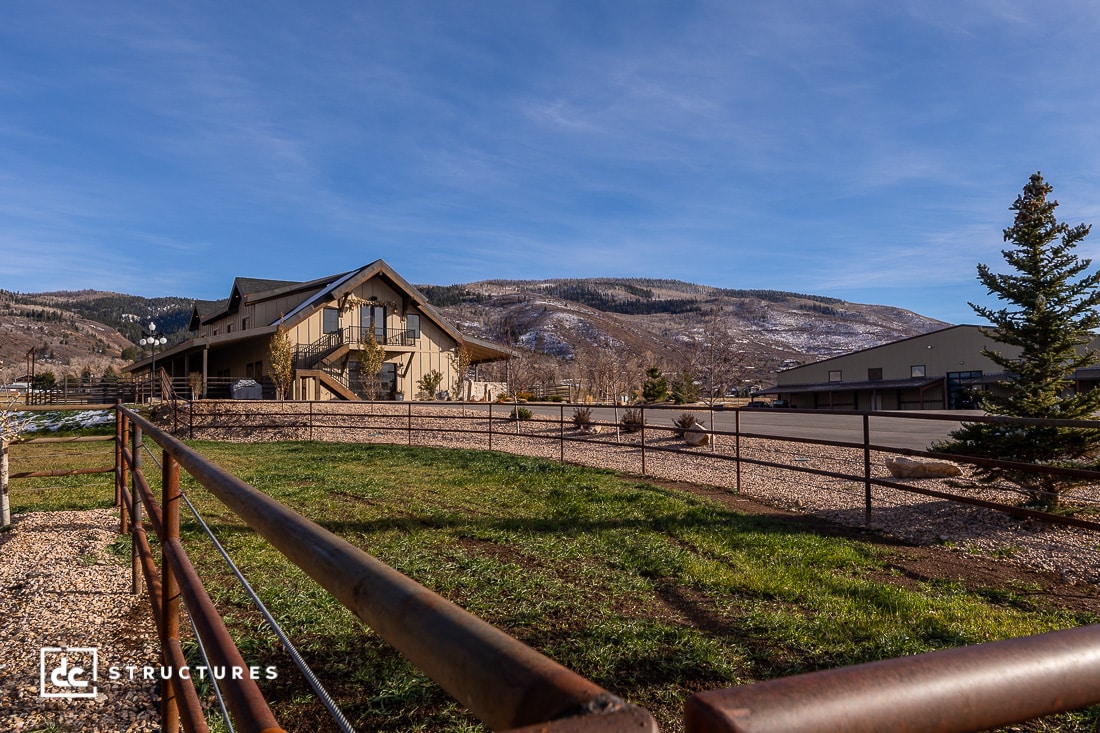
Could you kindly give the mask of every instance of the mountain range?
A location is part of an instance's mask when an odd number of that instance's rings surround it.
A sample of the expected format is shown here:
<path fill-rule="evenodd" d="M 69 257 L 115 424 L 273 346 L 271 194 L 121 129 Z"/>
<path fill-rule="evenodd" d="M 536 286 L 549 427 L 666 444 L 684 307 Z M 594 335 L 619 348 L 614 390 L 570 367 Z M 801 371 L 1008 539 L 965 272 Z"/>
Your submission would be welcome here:
<path fill-rule="evenodd" d="M 949 325 L 897 307 L 851 303 L 834 298 L 772 290 L 732 290 L 671 280 L 636 278 L 589 278 L 534 281 L 491 280 L 448 286 L 418 285 L 429 301 L 466 333 L 569 361 L 582 349 L 624 349 L 658 362 L 668 362 L 689 343 L 700 338 L 709 322 L 718 324 L 738 344 L 764 384 L 775 370 L 885 343 Z M 60 374 L 101 374 L 109 367 L 117 369 L 141 353 L 136 346 L 144 325 L 152 319 L 171 343 L 185 340 L 193 300 L 179 297 L 148 298 L 93 290 L 25 294 L 0 290 L 0 375 L 7 381 L 23 374 L 28 351 L 35 347 L 39 370 L 50 369 Z"/>

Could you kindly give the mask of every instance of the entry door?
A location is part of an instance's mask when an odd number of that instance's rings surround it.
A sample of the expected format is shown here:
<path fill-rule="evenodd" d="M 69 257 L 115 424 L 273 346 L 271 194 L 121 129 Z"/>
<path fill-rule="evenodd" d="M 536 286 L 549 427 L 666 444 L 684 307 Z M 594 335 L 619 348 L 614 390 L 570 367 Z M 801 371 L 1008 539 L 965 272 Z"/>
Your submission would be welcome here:
<path fill-rule="evenodd" d="M 393 363 L 387 362 L 382 365 L 379 375 L 379 395 L 380 399 L 391 400 L 395 399 L 396 395 L 397 376 L 396 369 L 397 365 Z"/>
<path fill-rule="evenodd" d="M 372 332 L 377 343 L 382 344 L 386 343 L 386 317 L 385 306 L 379 305 L 363 305 L 360 311 L 360 339 L 366 341 Z"/>

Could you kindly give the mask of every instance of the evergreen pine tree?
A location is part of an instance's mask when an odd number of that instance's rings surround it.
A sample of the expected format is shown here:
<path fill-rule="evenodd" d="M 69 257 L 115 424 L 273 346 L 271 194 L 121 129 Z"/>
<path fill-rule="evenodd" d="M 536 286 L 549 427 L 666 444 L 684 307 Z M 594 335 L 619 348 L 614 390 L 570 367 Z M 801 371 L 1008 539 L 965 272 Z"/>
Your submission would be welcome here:
<path fill-rule="evenodd" d="M 686 370 L 681 370 L 673 379 L 671 386 L 671 394 L 675 403 L 679 405 L 697 402 L 699 398 L 699 391 L 694 378 L 690 372 Z"/>
<path fill-rule="evenodd" d="M 1100 407 L 1100 389 L 1073 394 L 1073 372 L 1096 362 L 1098 354 L 1086 348 L 1100 324 L 1099 273 L 1082 276 L 1092 263 L 1072 251 L 1089 234 L 1090 226 L 1082 224 L 1072 228 L 1057 221 L 1054 212 L 1059 203 L 1046 199 L 1053 188 L 1036 172 L 1011 208 L 1016 212 L 1013 227 L 1004 230 L 1004 239 L 1015 247 L 1001 252 L 1016 274 L 997 274 L 984 264 L 978 264 L 978 278 L 988 291 L 1010 306 L 992 309 L 969 303 L 976 313 L 994 326 L 982 332 L 1001 344 L 1015 347 L 1013 357 L 988 348 L 982 353 L 1005 370 L 1006 380 L 994 391 L 983 393 L 982 407 L 993 415 L 1060 420 L 1089 419 Z M 1100 431 L 1038 425 L 1008 426 L 990 423 L 969 423 L 951 434 L 951 440 L 932 447 L 942 452 L 1036 464 L 1084 466 L 1100 451 Z M 1032 504 L 1049 509 L 1058 507 L 1061 492 L 1074 480 L 996 467 L 978 467 L 977 478 L 985 484 L 1004 479 L 1024 489 Z"/>
<path fill-rule="evenodd" d="M 654 366 L 645 370 L 646 379 L 643 384 L 642 391 L 643 400 L 646 402 L 662 402 L 666 400 L 668 395 L 668 386 L 667 381 L 658 367 Z"/>

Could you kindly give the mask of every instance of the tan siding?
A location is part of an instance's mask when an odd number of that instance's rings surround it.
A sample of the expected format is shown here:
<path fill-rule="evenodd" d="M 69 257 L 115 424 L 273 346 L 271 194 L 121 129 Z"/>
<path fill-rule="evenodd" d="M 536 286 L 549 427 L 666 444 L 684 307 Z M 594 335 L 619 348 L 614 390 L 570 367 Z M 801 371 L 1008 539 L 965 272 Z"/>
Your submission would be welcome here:
<path fill-rule="evenodd" d="M 829 371 L 840 370 L 843 382 L 868 381 L 868 369 L 881 367 L 883 380 L 910 378 L 912 366 L 925 365 L 927 377 L 942 377 L 949 372 L 978 371 L 989 374 L 1002 372 L 1002 368 L 980 353 L 985 346 L 1001 350 L 1006 348 L 982 335 L 976 327 L 961 326 L 854 353 L 781 372 L 777 376 L 777 385 L 812 384 L 829 382 Z"/>

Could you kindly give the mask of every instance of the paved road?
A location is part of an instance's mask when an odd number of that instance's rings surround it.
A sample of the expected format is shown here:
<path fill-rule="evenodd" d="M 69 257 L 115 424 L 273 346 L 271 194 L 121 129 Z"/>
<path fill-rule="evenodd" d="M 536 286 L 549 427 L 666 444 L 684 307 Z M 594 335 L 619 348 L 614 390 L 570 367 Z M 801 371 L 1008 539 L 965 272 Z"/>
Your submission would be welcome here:
<path fill-rule="evenodd" d="M 759 410 L 741 410 L 740 428 L 742 432 L 773 436 L 862 443 L 863 438 L 862 417 L 858 415 L 841 415 L 817 411 Z M 959 426 L 958 418 L 979 412 L 910 411 L 903 417 L 871 415 L 869 422 L 871 444 L 889 447 L 924 450 L 933 442 L 947 437 L 948 433 Z M 685 407 L 671 408 L 646 408 L 646 425 L 668 425 L 683 412 L 694 412 L 708 427 L 710 419 L 706 409 L 691 410 Z M 575 406 L 566 406 L 530 404 L 527 408 L 537 415 L 556 417 L 564 413 L 566 422 L 570 420 Z M 732 433 L 736 428 L 736 412 L 719 410 L 714 412 L 714 430 Z M 593 420 L 603 423 L 615 423 L 613 408 L 608 407 L 592 407 Z M 500 406 L 493 409 L 505 416 L 511 407 Z M 953 419 L 933 419 L 938 417 L 948 417 Z"/>

